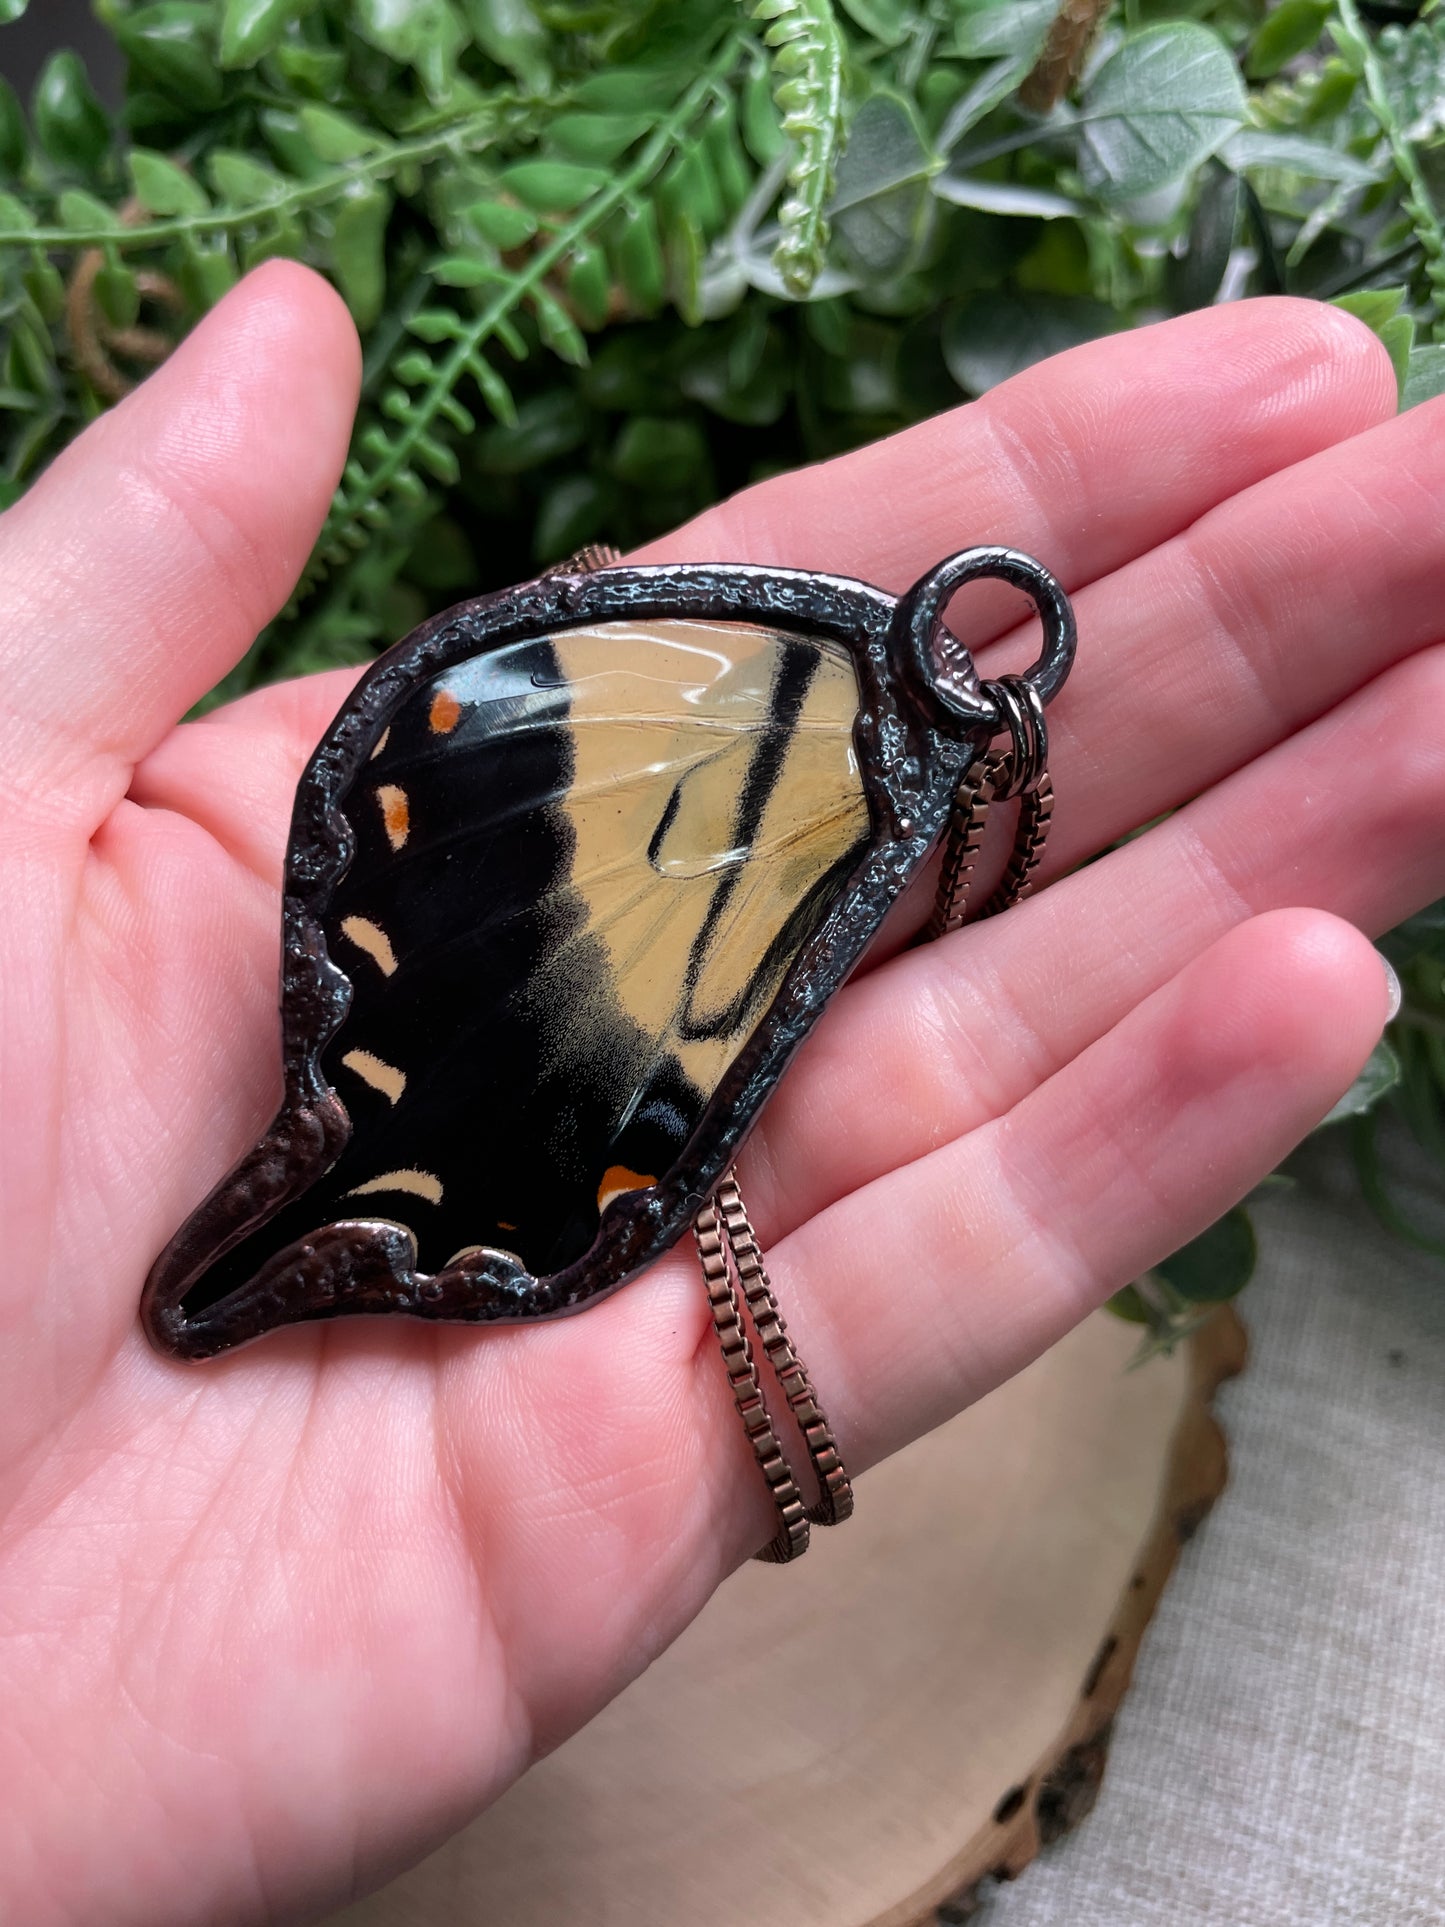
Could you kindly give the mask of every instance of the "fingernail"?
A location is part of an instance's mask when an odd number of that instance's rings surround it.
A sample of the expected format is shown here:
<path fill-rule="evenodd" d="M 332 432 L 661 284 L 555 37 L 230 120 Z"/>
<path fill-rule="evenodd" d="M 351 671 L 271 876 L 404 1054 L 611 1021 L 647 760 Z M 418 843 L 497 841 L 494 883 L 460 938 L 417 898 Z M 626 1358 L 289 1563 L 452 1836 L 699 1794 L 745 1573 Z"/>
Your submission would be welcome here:
<path fill-rule="evenodd" d="M 1387 958 L 1381 955 L 1381 961 L 1387 982 L 1388 998 L 1387 1023 L 1393 1021 L 1400 1013 L 1403 1003 L 1403 990 L 1400 978 Z"/>

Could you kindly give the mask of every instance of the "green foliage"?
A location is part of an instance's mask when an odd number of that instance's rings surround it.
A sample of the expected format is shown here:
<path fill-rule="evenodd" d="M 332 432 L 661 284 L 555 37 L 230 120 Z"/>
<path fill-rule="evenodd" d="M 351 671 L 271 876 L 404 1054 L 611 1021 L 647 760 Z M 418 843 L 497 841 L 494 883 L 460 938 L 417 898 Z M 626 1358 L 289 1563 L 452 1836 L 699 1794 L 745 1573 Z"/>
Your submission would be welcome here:
<path fill-rule="evenodd" d="M 1376 29 L 1349 0 L 1124 0 L 1107 14 L 1080 70 L 1047 112 L 1020 104 L 1059 6 L 1052 0 L 532 0 L 93 0 L 128 64 L 122 111 L 108 115 L 74 54 L 54 53 L 26 110 L 0 82 L 0 505 L 9 500 L 256 262 L 291 255 L 329 274 L 353 311 L 366 347 L 363 398 L 350 460 L 301 590 L 225 688 L 367 656 L 427 613 L 595 540 L 637 543 L 752 478 L 875 439 L 1089 336 L 1244 293 L 1281 290 L 1346 301 L 1395 356 L 1406 407 L 1445 391 L 1445 11 Z M 1393 1041 L 1400 1081 L 1386 1097 L 1445 1158 L 1439 932 L 1396 939 L 1410 996 Z M 1134 1296 L 1177 1327 L 1211 1267 L 1233 1288 L 1217 1239 L 1189 1262 L 1162 1265 Z M 1370 1133 L 1389 1065 L 1351 1100 L 1364 1182 L 1383 1211 L 1393 1210 Z M 24 0 L 0 0 L 0 25 L 21 15 Z"/>
<path fill-rule="evenodd" d="M 786 293 L 801 298 L 809 293 L 823 265 L 828 236 L 827 205 L 832 192 L 843 134 L 843 88 L 845 45 L 828 0 L 754 0 L 753 19 L 766 23 L 765 44 L 773 50 L 774 94 L 784 136 L 794 143 L 787 175 L 788 196 L 778 210 L 780 235 L 773 259 Z"/>
<path fill-rule="evenodd" d="M 1207 1230 L 1114 1297 L 1110 1307 L 1117 1316 L 1146 1328 L 1133 1362 L 1136 1366 L 1159 1354 L 1166 1353 L 1200 1327 L 1218 1305 L 1237 1296 L 1252 1279 L 1258 1259 L 1257 1239 L 1248 1210 L 1241 1205 L 1230 1211 Z"/>

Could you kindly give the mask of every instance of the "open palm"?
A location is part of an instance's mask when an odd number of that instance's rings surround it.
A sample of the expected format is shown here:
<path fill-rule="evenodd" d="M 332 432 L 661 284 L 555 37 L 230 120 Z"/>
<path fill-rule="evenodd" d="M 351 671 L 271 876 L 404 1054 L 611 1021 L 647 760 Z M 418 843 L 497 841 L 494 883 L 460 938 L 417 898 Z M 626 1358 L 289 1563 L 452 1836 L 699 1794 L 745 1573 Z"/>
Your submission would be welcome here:
<path fill-rule="evenodd" d="M 152 1356 L 134 1322 L 142 1278 L 168 1235 L 267 1120 L 277 1095 L 277 894 L 292 786 L 346 686 L 338 676 L 266 691 L 194 724 L 175 726 L 283 600 L 314 536 L 343 457 L 357 378 L 357 346 L 335 296 L 302 269 L 274 264 L 245 282 L 141 391 L 93 428 L 0 523 L 4 743 L 0 1362 L 0 1915 L 37 1927 L 303 1917 L 378 1881 L 464 1819 L 639 1672 L 772 1525 L 730 1405 L 700 1286 L 684 1253 L 575 1321 L 483 1332 L 382 1321 L 296 1329 L 203 1368 Z M 1054 715 L 1055 885 L 1004 918 L 878 965 L 835 1000 L 744 1155 L 743 1176 L 790 1320 L 856 1470 L 1009 1376 L 1120 1283 L 1201 1228 L 1275 1163 L 1350 1081 L 1386 1017 L 1385 977 L 1364 938 L 1442 890 L 1445 415 L 1424 408 L 1396 421 L 1385 354 L 1345 316 L 1282 300 L 1213 311 L 1077 350 L 889 444 L 748 492 L 645 557 L 831 568 L 898 590 L 952 548 L 996 540 L 1037 552 L 1077 594 L 1080 664 Z M 973 589 L 954 617 L 991 672 L 1024 659 L 1010 598 Z M 1086 868 L 1080 861 L 1179 804 L 1168 820 Z"/>

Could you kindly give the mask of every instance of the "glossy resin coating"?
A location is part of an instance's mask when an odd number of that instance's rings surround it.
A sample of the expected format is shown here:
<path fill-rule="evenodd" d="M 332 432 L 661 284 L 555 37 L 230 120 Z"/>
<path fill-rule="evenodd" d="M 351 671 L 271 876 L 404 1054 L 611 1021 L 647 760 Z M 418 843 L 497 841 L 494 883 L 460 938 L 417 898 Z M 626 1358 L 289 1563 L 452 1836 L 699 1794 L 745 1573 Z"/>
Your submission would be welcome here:
<path fill-rule="evenodd" d="M 296 1319 L 386 1310 L 490 1323 L 572 1312 L 631 1277 L 686 1230 L 815 1017 L 936 841 L 961 774 L 997 722 L 962 650 L 946 639 L 947 684 L 917 669 L 917 607 L 834 579 L 720 568 L 567 576 L 460 607 L 409 638 L 376 664 L 330 728 L 299 787 L 286 873 L 283 975 L 284 1103 L 265 1138 L 211 1194 L 155 1264 L 143 1304 L 148 1331 L 164 1350 L 204 1357 Z"/>

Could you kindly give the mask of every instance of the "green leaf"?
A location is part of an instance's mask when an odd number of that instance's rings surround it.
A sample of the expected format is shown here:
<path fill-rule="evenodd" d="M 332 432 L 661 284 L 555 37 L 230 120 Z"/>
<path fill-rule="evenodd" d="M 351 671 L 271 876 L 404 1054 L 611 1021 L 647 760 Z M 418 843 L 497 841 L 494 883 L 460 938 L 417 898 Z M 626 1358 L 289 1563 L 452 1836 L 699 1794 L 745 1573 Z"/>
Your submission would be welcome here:
<path fill-rule="evenodd" d="M 42 257 L 31 262 L 22 276 L 24 286 L 46 323 L 53 327 L 59 323 L 65 312 L 66 292 L 64 279 L 52 261 Z M 0 216 L 0 224 L 5 224 L 4 216 Z"/>
<path fill-rule="evenodd" d="M 418 433 L 413 440 L 413 447 L 416 458 L 434 480 L 449 488 L 454 487 L 460 479 L 460 463 L 455 451 L 447 444 L 430 435 Z"/>
<path fill-rule="evenodd" d="M 992 58 L 1003 54 L 1020 57 L 1031 64 L 1039 52 L 1051 24 L 1059 9 L 1058 0 L 967 0 L 956 9 L 955 50 L 965 58 Z"/>
<path fill-rule="evenodd" d="M 219 39 L 219 62 L 227 70 L 252 68 L 279 43 L 287 26 L 300 12 L 304 0 L 225 0 L 221 16 Z"/>
<path fill-rule="evenodd" d="M 1388 1039 L 1382 1038 L 1375 1046 L 1365 1064 L 1351 1085 L 1316 1128 L 1321 1129 L 1347 1118 L 1362 1115 L 1374 1109 L 1381 1099 L 1399 1083 L 1401 1075 L 1400 1060 Z"/>
<path fill-rule="evenodd" d="M 288 41 L 276 46 L 270 57 L 281 77 L 298 95 L 324 99 L 339 93 L 344 82 L 347 69 L 347 54 L 342 48 L 321 48 Z"/>
<path fill-rule="evenodd" d="M 898 47 L 914 29 L 915 16 L 906 0 L 841 0 L 844 10 L 859 28 L 875 42 L 886 48 Z"/>
<path fill-rule="evenodd" d="M 304 259 L 309 249 L 308 237 L 303 225 L 293 216 L 279 213 L 257 227 L 241 244 L 241 265 L 246 272 L 273 258 Z"/>
<path fill-rule="evenodd" d="M 1391 359 L 1396 378 L 1398 393 L 1402 398 L 1415 338 L 1415 325 L 1412 317 L 1401 314 L 1385 323 L 1377 332 Z"/>
<path fill-rule="evenodd" d="M 608 319 L 611 300 L 611 280 L 605 255 L 601 248 L 591 243 L 583 242 L 575 249 L 567 276 L 567 294 L 573 310 L 584 327 L 599 330 Z"/>
<path fill-rule="evenodd" d="M 504 269 L 495 262 L 477 256 L 449 255 L 434 261 L 431 270 L 431 280 L 440 286 L 459 288 L 475 288 L 490 285 L 506 285 L 510 278 Z"/>
<path fill-rule="evenodd" d="M 234 286 L 237 279 L 237 269 L 224 236 L 206 237 L 187 237 L 179 277 L 192 305 L 203 311 L 213 306 Z"/>
<path fill-rule="evenodd" d="M 793 393 L 792 372 L 779 331 L 772 327 L 760 304 L 744 306 L 721 338 L 711 329 L 685 361 L 678 376 L 682 393 L 724 419 L 754 428 L 767 426 L 781 417 Z"/>
<path fill-rule="evenodd" d="M 588 417 L 575 391 L 567 387 L 557 387 L 528 398 L 518 407 L 513 424 L 488 426 L 478 435 L 477 458 L 484 473 L 515 476 L 558 460 L 580 447 L 587 437 Z"/>
<path fill-rule="evenodd" d="M 1289 62 L 1315 45 L 1332 10 L 1331 0 L 1278 0 L 1261 24 L 1252 41 L 1245 64 L 1245 73 L 1252 79 L 1270 78 Z"/>
<path fill-rule="evenodd" d="M 1136 1285 L 1129 1284 L 1106 1301 L 1106 1309 L 1115 1316 L 1128 1323 L 1146 1325 L 1152 1322 L 1153 1314 Z"/>
<path fill-rule="evenodd" d="M 588 357 L 585 340 L 575 321 L 560 301 L 542 286 L 532 290 L 532 301 L 542 341 L 561 359 L 573 366 L 584 366 Z"/>
<path fill-rule="evenodd" d="M 942 341 L 943 357 L 951 375 L 967 393 L 980 394 L 1045 358 L 1110 332 L 1118 323 L 1113 310 L 1085 298 L 1038 294 L 1011 296 L 984 293 L 954 307 L 945 314 Z"/>
<path fill-rule="evenodd" d="M 615 160 L 649 131 L 652 123 L 649 117 L 630 114 L 591 113 L 564 113 L 551 122 L 548 129 L 548 141 L 565 160 L 588 163 L 607 163 Z"/>
<path fill-rule="evenodd" d="M 1204 307 L 1214 300 L 1227 270 L 1238 225 L 1241 195 L 1238 177 L 1215 161 L 1206 168 L 1200 183 L 1182 257 L 1166 261 L 1165 284 L 1173 311 L 1181 313 Z"/>
<path fill-rule="evenodd" d="M 243 153 L 218 148 L 208 157 L 207 170 L 213 189 L 227 206 L 235 208 L 263 205 L 287 192 L 288 183 L 274 168 Z"/>
<path fill-rule="evenodd" d="M 639 488 L 659 494 L 689 489 L 708 462 L 707 448 L 700 429 L 693 421 L 644 416 L 634 418 L 623 425 L 613 449 L 612 466 L 619 478 Z"/>
<path fill-rule="evenodd" d="M 13 24 L 24 16 L 30 0 L 0 0 L 0 25 Z"/>
<path fill-rule="evenodd" d="M 328 106 L 314 103 L 302 107 L 299 116 L 300 129 L 309 148 L 323 163 L 338 164 L 377 152 L 384 144 L 377 134 L 353 119 Z"/>
<path fill-rule="evenodd" d="M 114 328 L 123 330 L 134 326 L 139 316 L 140 296 L 134 272 L 120 261 L 111 261 L 104 264 L 95 277 L 94 290 L 97 305 L 107 322 Z"/>
<path fill-rule="evenodd" d="M 225 85 L 218 67 L 213 37 L 214 15 L 211 7 L 188 0 L 162 0 L 118 17 L 112 27 L 117 41 L 137 70 L 166 97 L 191 112 L 212 110 L 221 104 Z"/>
<path fill-rule="evenodd" d="M 699 144 L 693 144 L 684 149 L 663 175 L 656 188 L 656 197 L 664 222 L 680 217 L 689 218 L 704 237 L 717 231 L 724 225 L 725 211 L 719 185 L 706 152 Z"/>
<path fill-rule="evenodd" d="M 1231 135 L 1217 150 L 1224 163 L 1238 172 L 1258 166 L 1293 171 L 1314 179 L 1333 181 L 1349 185 L 1369 185 L 1379 178 L 1377 170 L 1340 148 L 1300 135 L 1274 132 L 1246 127 Z"/>
<path fill-rule="evenodd" d="M 1256 1237 L 1248 1212 L 1238 1205 L 1199 1236 L 1152 1269 L 1176 1296 L 1191 1304 L 1213 1304 L 1234 1298 L 1251 1279 L 1259 1257 Z"/>
<path fill-rule="evenodd" d="M 1414 347 L 1410 352 L 1400 405 L 1402 410 L 1411 408 L 1445 393 L 1445 344 L 1429 343 Z"/>
<path fill-rule="evenodd" d="M 331 258 L 339 288 L 360 331 L 371 327 L 381 313 L 386 294 L 385 236 L 392 203 L 390 193 L 372 183 L 351 190 L 335 207 Z"/>
<path fill-rule="evenodd" d="M 1400 312 L 1405 290 L 1397 286 L 1383 289 L 1365 290 L 1336 297 L 1330 304 L 1359 319 L 1376 333 Z"/>
<path fill-rule="evenodd" d="M 206 193 L 194 177 L 165 156 L 142 148 L 133 148 L 127 158 L 127 164 L 136 197 L 152 215 L 163 218 L 201 214 L 208 211 L 210 203 Z"/>
<path fill-rule="evenodd" d="M 1079 216 L 1083 211 L 1078 203 L 1057 192 L 1013 183 L 974 179 L 967 174 L 949 171 L 939 175 L 931 181 L 934 195 L 947 202 L 998 215 L 1048 219 Z"/>
<path fill-rule="evenodd" d="M 70 50 L 53 53 L 40 72 L 32 99 L 31 116 L 37 140 L 45 154 L 61 169 L 88 172 L 100 162 L 109 147 L 110 133 L 108 118 L 91 88 L 84 63 Z"/>
<path fill-rule="evenodd" d="M 895 94 L 878 92 L 869 98 L 856 113 L 838 170 L 836 190 L 828 212 L 836 233 L 852 260 L 873 275 L 882 276 L 900 272 L 921 241 L 929 197 L 928 184 L 939 164 L 927 145 L 909 103 Z"/>
<path fill-rule="evenodd" d="M 87 231 L 96 229 L 115 230 L 121 225 L 114 210 L 92 195 L 77 189 L 68 189 L 59 196 L 58 212 L 61 225 L 73 231 Z"/>
<path fill-rule="evenodd" d="M 679 313 L 687 325 L 696 326 L 702 321 L 700 291 L 704 249 L 702 235 L 695 221 L 684 213 L 670 222 L 665 241 L 665 252 L 669 293 Z"/>
<path fill-rule="evenodd" d="M 508 203 L 494 200 L 482 200 L 469 205 L 466 210 L 466 218 L 484 239 L 500 249 L 509 250 L 522 246 L 537 234 L 539 225 L 536 216 L 528 210 Z"/>
<path fill-rule="evenodd" d="M 744 207 L 754 186 L 754 175 L 742 142 L 735 113 L 730 106 L 720 103 L 707 121 L 703 135 L 704 148 L 722 200 L 725 217 L 729 219 Z"/>
<path fill-rule="evenodd" d="M 347 12 L 357 34 L 394 60 L 416 70 L 430 99 L 443 101 L 450 91 L 459 55 L 471 38 L 451 0 L 353 0 Z"/>
<path fill-rule="evenodd" d="M 604 170 L 557 161 L 525 161 L 507 168 L 501 176 L 501 185 L 525 206 L 541 213 L 567 213 L 608 185 L 610 177 Z"/>
<path fill-rule="evenodd" d="M 534 551 L 537 562 L 547 564 L 565 558 L 583 546 L 600 538 L 606 530 L 609 494 L 595 477 L 588 475 L 564 476 L 546 492 L 539 506 L 534 527 Z"/>
<path fill-rule="evenodd" d="M 1355 316 L 1372 329 L 1390 354 L 1399 390 L 1402 396 L 1408 372 L 1415 331 L 1413 319 L 1401 310 L 1405 290 L 1397 287 L 1381 290 L 1368 290 L 1337 297 L 1331 304 Z"/>
<path fill-rule="evenodd" d="M 988 67 L 950 109 L 939 132 L 937 146 L 947 154 L 962 140 L 963 136 L 1014 92 L 1030 69 L 1031 61 L 1024 56 L 1005 56 Z"/>
<path fill-rule="evenodd" d="M 760 71 L 749 77 L 743 89 L 742 136 L 750 154 L 760 167 L 770 167 L 784 151 L 787 145 L 766 72 Z"/>
<path fill-rule="evenodd" d="M 1245 120 L 1246 100 L 1243 85 L 1227 48 L 1212 31 L 1197 22 L 1179 21 L 1145 29 L 1125 39 L 1087 86 L 1077 117 L 1081 133 L 1080 164 L 1085 181 L 1102 199 L 1115 201 L 1139 197 L 1177 180 L 1208 157 Z"/>
<path fill-rule="evenodd" d="M 407 330 L 423 342 L 433 345 L 458 339 L 462 331 L 462 323 L 452 310 L 444 308 L 422 309 L 406 321 Z"/>
<path fill-rule="evenodd" d="M 629 205 L 620 217 L 614 248 L 616 267 L 624 289 L 635 308 L 646 315 L 661 305 L 666 293 L 667 271 L 656 213 L 650 202 Z"/>
<path fill-rule="evenodd" d="M 1385 94 L 1403 128 L 1406 139 L 1415 144 L 1435 143 L 1445 129 L 1445 19 L 1436 8 L 1406 28 L 1388 27 L 1381 31 L 1375 43 L 1375 54 Z"/>
<path fill-rule="evenodd" d="M 511 73 L 525 85 L 540 90 L 545 87 L 548 76 L 547 50 L 549 37 L 527 0 L 466 0 L 466 16 L 476 43 L 491 59 Z"/>
<path fill-rule="evenodd" d="M 28 157 L 29 139 L 24 113 L 14 89 L 6 80 L 0 77 L 0 174 L 13 178 L 21 173 Z"/>
<path fill-rule="evenodd" d="M 578 105 L 590 110 L 634 114 L 645 113 L 653 115 L 673 107 L 686 85 L 688 76 L 671 65 L 609 67 L 591 73 L 576 86 L 573 96 Z"/>

